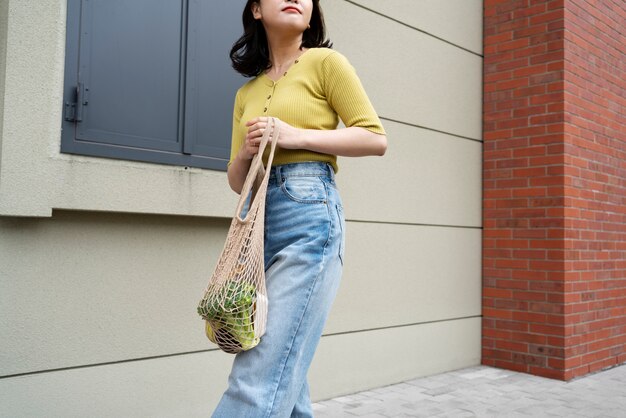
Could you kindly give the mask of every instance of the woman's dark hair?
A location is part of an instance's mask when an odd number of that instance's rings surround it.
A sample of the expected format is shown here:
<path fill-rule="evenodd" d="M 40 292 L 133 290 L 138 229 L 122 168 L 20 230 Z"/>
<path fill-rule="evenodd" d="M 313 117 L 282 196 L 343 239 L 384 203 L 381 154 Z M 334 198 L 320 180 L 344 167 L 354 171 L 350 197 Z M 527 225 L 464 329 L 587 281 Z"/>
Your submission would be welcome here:
<path fill-rule="evenodd" d="M 248 0 L 243 12 L 242 18 L 244 33 L 234 44 L 230 52 L 230 56 L 232 63 L 232 67 L 238 72 L 247 77 L 254 77 L 271 67 L 268 44 L 265 30 L 261 21 L 254 18 L 251 8 L 253 3 L 260 3 L 262 0 Z M 332 48 L 332 44 L 329 40 L 325 40 L 325 28 L 323 14 L 319 4 L 319 0 L 312 0 L 313 9 L 309 28 L 304 31 L 300 48 L 324 47 Z"/>

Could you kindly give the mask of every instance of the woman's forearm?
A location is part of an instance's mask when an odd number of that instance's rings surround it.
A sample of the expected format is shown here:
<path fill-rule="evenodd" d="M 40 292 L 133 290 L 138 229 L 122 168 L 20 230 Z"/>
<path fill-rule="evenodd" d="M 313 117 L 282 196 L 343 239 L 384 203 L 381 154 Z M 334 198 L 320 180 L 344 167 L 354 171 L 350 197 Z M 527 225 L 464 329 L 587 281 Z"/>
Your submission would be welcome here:
<path fill-rule="evenodd" d="M 290 126 L 283 136 L 281 132 L 279 146 L 289 149 L 303 149 L 326 154 L 351 157 L 357 157 L 375 155 L 383 156 L 387 148 L 387 139 L 385 135 L 375 133 L 360 127 L 351 127 L 332 130 L 297 129 Z M 229 167 L 227 172 L 229 184 L 232 190 L 240 194 L 252 160 L 246 157 L 242 149 Z M 257 148 L 260 141 L 260 130 L 258 135 L 253 135 L 254 139 L 246 138 L 246 143 L 251 140 Z"/>
<path fill-rule="evenodd" d="M 241 157 L 241 154 L 238 154 L 228 168 L 227 172 L 228 180 L 230 186 L 232 190 L 236 192 L 237 194 L 241 194 L 242 189 L 250 167 L 252 160 L 250 159 L 245 159 Z"/>
<path fill-rule="evenodd" d="M 376 155 L 381 156 L 385 154 L 387 146 L 387 139 L 385 135 L 375 133 L 360 127 L 349 127 L 340 129 L 330 130 L 301 129 L 301 148 L 317 152 L 341 156 L 354 157 Z"/>

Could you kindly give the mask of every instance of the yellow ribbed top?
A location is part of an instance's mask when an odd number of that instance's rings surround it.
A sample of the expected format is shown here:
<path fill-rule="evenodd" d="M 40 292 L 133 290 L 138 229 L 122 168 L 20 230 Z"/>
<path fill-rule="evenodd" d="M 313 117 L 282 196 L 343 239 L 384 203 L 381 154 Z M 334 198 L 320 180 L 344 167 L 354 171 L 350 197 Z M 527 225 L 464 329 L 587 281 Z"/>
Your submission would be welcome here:
<path fill-rule="evenodd" d="M 264 73 L 248 81 L 238 89 L 234 103 L 230 165 L 238 153 L 247 133 L 246 122 L 260 116 L 273 116 L 297 128 L 323 130 L 337 129 L 340 117 L 346 127 L 361 127 L 380 134 L 386 133 L 353 67 L 343 54 L 328 48 L 310 48 L 304 52 L 279 80 L 274 81 Z M 312 161 L 323 161 L 331 164 L 338 171 L 336 155 L 319 153 L 303 149 L 299 150 L 283 149 L 277 147 L 272 166 L 295 162 Z M 263 161 L 266 165 L 269 156 L 269 145 L 264 154 Z"/>

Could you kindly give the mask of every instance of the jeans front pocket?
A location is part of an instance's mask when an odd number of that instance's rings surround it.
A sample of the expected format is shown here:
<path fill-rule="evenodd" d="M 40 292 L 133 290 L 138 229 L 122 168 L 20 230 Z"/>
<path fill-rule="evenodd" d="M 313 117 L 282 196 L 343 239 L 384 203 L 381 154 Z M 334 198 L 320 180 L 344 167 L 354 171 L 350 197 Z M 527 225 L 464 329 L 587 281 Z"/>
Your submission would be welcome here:
<path fill-rule="evenodd" d="M 282 179 L 281 189 L 285 195 L 294 201 L 301 203 L 308 203 L 313 204 L 326 203 L 328 198 L 325 184 L 319 176 L 288 176 Z"/>

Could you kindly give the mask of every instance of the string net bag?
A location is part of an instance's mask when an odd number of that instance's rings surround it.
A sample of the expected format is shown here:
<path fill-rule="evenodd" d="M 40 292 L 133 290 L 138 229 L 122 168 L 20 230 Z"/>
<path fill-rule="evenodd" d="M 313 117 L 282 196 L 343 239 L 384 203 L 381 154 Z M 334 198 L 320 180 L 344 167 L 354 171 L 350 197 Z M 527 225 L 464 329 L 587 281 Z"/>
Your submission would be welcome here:
<path fill-rule="evenodd" d="M 233 217 L 225 244 L 213 273 L 204 291 L 204 295 L 198 305 L 197 312 L 205 322 L 205 334 L 210 341 L 216 344 L 222 351 L 233 354 L 251 349 L 257 345 L 265 332 L 268 304 L 265 282 L 264 249 L 264 226 L 266 194 L 271 165 L 273 160 L 280 128 L 280 121 L 276 118 L 270 118 L 261 140 L 258 153 L 254 156 L 242 189 L 235 216 Z M 263 167 L 262 157 L 268 142 L 272 145 L 266 168 Z M 244 218 L 241 217 L 243 208 L 249 196 L 249 208 Z"/>

